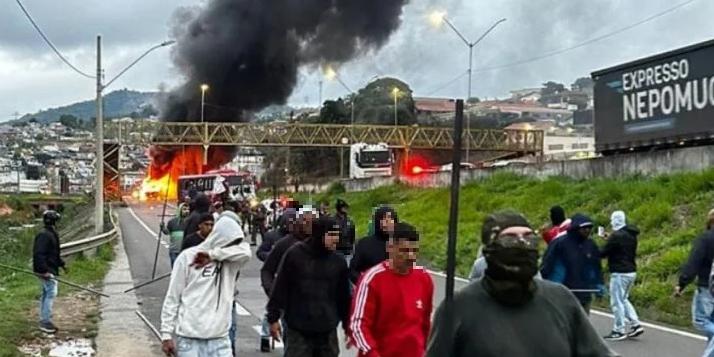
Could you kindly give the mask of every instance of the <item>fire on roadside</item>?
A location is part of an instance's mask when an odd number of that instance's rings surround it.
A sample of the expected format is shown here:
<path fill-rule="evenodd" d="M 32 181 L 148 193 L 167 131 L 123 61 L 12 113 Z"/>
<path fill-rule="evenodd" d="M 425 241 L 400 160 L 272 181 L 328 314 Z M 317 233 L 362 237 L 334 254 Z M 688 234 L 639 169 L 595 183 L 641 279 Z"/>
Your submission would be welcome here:
<path fill-rule="evenodd" d="M 143 201 L 162 201 L 167 197 L 172 200 L 177 197 L 178 183 L 179 176 L 197 174 L 201 172 L 203 168 L 203 152 L 201 147 L 192 146 L 179 149 L 170 150 L 163 148 L 154 147 L 150 148 L 151 164 L 147 169 L 146 175 L 141 184 L 132 195 L 136 199 Z"/>

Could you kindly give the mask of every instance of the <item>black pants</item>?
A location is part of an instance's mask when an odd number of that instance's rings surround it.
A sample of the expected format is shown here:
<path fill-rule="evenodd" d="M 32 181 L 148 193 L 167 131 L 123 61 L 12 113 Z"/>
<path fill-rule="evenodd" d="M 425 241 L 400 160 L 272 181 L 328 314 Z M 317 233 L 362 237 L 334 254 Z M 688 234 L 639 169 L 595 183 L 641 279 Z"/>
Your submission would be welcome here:
<path fill-rule="evenodd" d="M 298 331 L 288 328 L 285 346 L 285 352 L 284 357 L 339 357 L 339 348 L 337 334 L 335 330 L 327 334 L 321 335 L 313 335 L 307 336 Z"/>

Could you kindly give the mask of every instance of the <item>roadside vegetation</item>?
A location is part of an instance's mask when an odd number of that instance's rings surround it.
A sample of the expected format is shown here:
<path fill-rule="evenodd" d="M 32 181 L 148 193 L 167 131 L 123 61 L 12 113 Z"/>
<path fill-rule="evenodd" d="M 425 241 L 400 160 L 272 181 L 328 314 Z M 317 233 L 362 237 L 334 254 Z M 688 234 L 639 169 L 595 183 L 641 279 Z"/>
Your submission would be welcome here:
<path fill-rule="evenodd" d="M 692 287 L 688 288 L 684 297 L 677 299 L 671 297 L 679 268 L 686 261 L 693 239 L 703 231 L 706 213 L 714 206 L 714 169 L 702 172 L 678 174 L 652 178 L 632 177 L 621 179 L 597 179 L 581 181 L 557 177 L 541 180 L 503 173 L 463 186 L 460 194 L 457 254 L 457 275 L 467 276 L 480 244 L 480 226 L 485 215 L 498 210 L 510 208 L 525 214 L 536 229 L 549 222 L 549 207 L 557 204 L 563 206 L 568 216 L 580 212 L 587 214 L 598 224 L 609 228 L 609 216 L 612 211 L 620 209 L 626 212 L 628 221 L 641 229 L 638 253 L 638 281 L 632 293 L 633 302 L 643 318 L 683 327 L 690 326 L 690 306 Z M 445 269 L 449 195 L 448 189 L 421 189 L 398 185 L 380 188 L 365 192 L 345 193 L 341 185 L 336 184 L 323 194 L 311 197 L 314 202 L 327 198 L 333 207 L 336 198 L 344 198 L 351 206 L 351 214 L 357 226 L 358 236 L 365 236 L 373 208 L 381 204 L 389 204 L 396 208 L 400 218 L 416 226 L 422 234 L 421 257 L 425 265 L 437 270 Z M 599 245 L 605 245 L 602 239 L 594 238 Z M 598 302 L 603 307 L 608 306 L 608 301 Z M 306 202 L 308 197 L 299 197 Z"/>
<path fill-rule="evenodd" d="M 16 347 L 26 342 L 43 338 L 37 329 L 37 313 L 39 290 L 39 280 L 31 275 L 14 272 L 0 268 L 0 312 L 3 316 L 0 320 L 0 356 L 22 356 Z M 41 222 L 37 221 L 28 202 L 37 198 L 24 196 L 0 196 L 0 207 L 8 208 L 13 212 L 0 218 L 0 263 L 32 271 L 32 247 L 35 234 L 41 227 Z M 60 294 L 55 303 L 55 319 L 63 319 L 63 314 L 73 315 L 66 320 L 76 320 L 69 326 L 56 321 L 60 331 L 57 337 L 94 337 L 98 320 L 98 302 L 95 297 L 79 293 L 77 289 L 60 284 L 59 290 Z M 109 268 L 109 262 L 114 258 L 111 246 L 103 246 L 94 258 L 79 257 L 67 262 L 68 272 L 60 277 L 85 286 L 96 286 L 101 282 Z M 80 197 L 63 203 L 64 208 L 59 226 L 59 231 L 70 231 L 78 216 L 86 210 L 86 201 Z M 14 230 L 10 228 L 35 223 L 36 227 Z M 71 237 L 60 237 L 63 242 Z"/>

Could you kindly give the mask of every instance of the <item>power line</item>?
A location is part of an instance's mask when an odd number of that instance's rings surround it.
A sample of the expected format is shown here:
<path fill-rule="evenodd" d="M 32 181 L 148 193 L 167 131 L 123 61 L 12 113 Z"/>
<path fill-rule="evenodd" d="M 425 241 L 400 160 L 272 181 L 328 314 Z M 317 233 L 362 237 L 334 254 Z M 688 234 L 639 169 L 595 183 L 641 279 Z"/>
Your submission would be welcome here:
<path fill-rule="evenodd" d="M 88 78 L 93 79 L 97 77 L 88 74 L 80 70 L 68 61 L 59 51 L 43 32 L 20 1 L 21 0 L 16 0 L 16 2 L 22 11 L 30 22 L 50 48 L 52 49 L 61 60 L 76 72 L 81 75 Z"/>
<path fill-rule="evenodd" d="M 502 65 L 481 68 L 474 71 L 476 73 L 480 73 L 509 68 L 533 62 L 558 55 L 572 50 L 577 49 L 602 40 L 639 26 L 675 11 L 697 0 L 688 0 L 646 18 L 640 21 L 599 36 L 590 39 L 575 45 L 545 53 L 531 58 L 520 60 Z"/>

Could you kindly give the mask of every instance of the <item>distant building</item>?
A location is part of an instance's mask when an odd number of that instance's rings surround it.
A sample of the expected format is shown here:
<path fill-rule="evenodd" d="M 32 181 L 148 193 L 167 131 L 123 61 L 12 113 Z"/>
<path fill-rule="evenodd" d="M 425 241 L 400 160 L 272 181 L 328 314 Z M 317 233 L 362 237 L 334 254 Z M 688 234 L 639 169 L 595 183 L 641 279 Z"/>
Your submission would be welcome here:
<path fill-rule="evenodd" d="M 422 121 L 429 120 L 442 120 L 453 119 L 453 115 L 455 112 L 455 99 L 441 98 L 415 97 L 414 99 L 416 112 L 418 120 Z"/>

